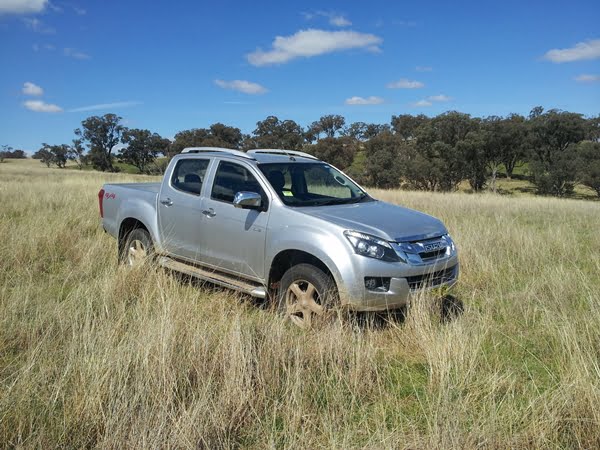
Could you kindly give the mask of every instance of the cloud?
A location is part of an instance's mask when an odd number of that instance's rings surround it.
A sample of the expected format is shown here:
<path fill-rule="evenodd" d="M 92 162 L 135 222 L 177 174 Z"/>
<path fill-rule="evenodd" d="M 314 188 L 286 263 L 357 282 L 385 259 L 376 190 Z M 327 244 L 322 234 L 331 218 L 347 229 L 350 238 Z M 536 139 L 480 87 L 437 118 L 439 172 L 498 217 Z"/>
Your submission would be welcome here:
<path fill-rule="evenodd" d="M 28 14 L 39 13 L 43 11 L 49 3 L 48 0 L 0 0 L 0 15 L 7 14 Z"/>
<path fill-rule="evenodd" d="M 339 14 L 329 11 L 321 11 L 317 11 L 308 13 L 304 12 L 302 14 L 306 20 L 311 20 L 317 17 L 324 17 L 328 19 L 330 25 L 340 27 L 344 27 L 352 25 L 352 22 L 343 15 Z"/>
<path fill-rule="evenodd" d="M 38 52 L 42 50 L 52 51 L 56 50 L 55 46 L 50 44 L 45 44 L 41 45 L 36 43 L 32 45 L 32 48 L 34 52 Z"/>
<path fill-rule="evenodd" d="M 64 48 L 63 53 L 65 56 L 81 60 L 86 60 L 91 59 L 91 56 L 85 53 L 73 48 Z"/>
<path fill-rule="evenodd" d="M 398 26 L 409 27 L 413 27 L 417 26 L 417 22 L 413 21 L 399 20 L 393 20 L 392 23 L 393 25 Z"/>
<path fill-rule="evenodd" d="M 218 86 L 224 89 L 228 89 L 238 91 L 246 94 L 257 95 L 265 93 L 269 91 L 264 87 L 262 85 L 244 80 L 234 80 L 228 81 L 217 79 L 213 82 Z"/>
<path fill-rule="evenodd" d="M 25 82 L 22 89 L 23 94 L 28 95 L 35 96 L 39 96 L 43 95 L 43 89 L 39 86 L 33 83 L 29 82 Z"/>
<path fill-rule="evenodd" d="M 345 105 L 374 105 L 383 103 L 384 99 L 376 96 L 372 96 L 365 98 L 358 96 L 354 96 L 345 100 Z"/>
<path fill-rule="evenodd" d="M 427 107 L 432 106 L 432 102 L 425 99 L 423 99 L 416 102 L 412 103 L 412 106 L 417 107 Z"/>
<path fill-rule="evenodd" d="M 86 15 L 87 13 L 86 9 L 75 6 L 72 6 L 73 9 L 76 14 L 82 16 L 82 15 Z"/>
<path fill-rule="evenodd" d="M 563 49 L 553 49 L 548 51 L 543 58 L 554 63 L 562 63 L 583 60 L 591 60 L 600 58 L 600 39 L 578 42 L 574 47 Z"/>
<path fill-rule="evenodd" d="M 416 66 L 415 69 L 416 71 L 421 72 L 430 72 L 434 69 L 430 66 Z"/>
<path fill-rule="evenodd" d="M 376 35 L 350 31 L 329 31 L 313 29 L 299 31 L 291 36 L 277 36 L 273 42 L 271 50 L 265 51 L 259 49 L 246 55 L 247 59 L 252 65 L 259 66 L 282 64 L 294 59 L 302 57 L 309 57 L 351 49 L 364 49 L 374 52 L 379 52 L 382 39 Z"/>
<path fill-rule="evenodd" d="M 577 82 L 584 83 L 589 83 L 600 82 L 600 75 L 582 74 L 574 78 Z"/>
<path fill-rule="evenodd" d="M 123 102 L 118 102 L 99 104 L 91 105 L 70 109 L 69 108 L 68 112 L 84 112 L 100 110 L 106 110 L 113 109 L 131 107 L 143 104 L 142 102 L 136 101 L 125 101 Z"/>
<path fill-rule="evenodd" d="M 410 80 L 403 78 L 397 81 L 388 83 L 385 87 L 392 89 L 412 89 L 423 88 L 425 85 L 421 81 Z"/>
<path fill-rule="evenodd" d="M 62 112 L 64 110 L 56 104 L 50 104 L 40 100 L 28 100 L 22 104 L 28 109 L 35 112 L 54 113 Z"/>
<path fill-rule="evenodd" d="M 447 102 L 451 100 L 452 100 L 452 98 L 448 96 L 443 94 L 438 94 L 440 95 L 436 95 L 427 97 L 427 100 L 434 102 Z"/>
<path fill-rule="evenodd" d="M 24 18 L 23 21 L 28 28 L 34 32 L 42 34 L 53 34 L 57 31 L 54 28 L 47 26 L 40 20 L 36 18 Z"/>
<path fill-rule="evenodd" d="M 329 23 L 334 26 L 343 27 L 352 25 L 352 22 L 347 19 L 343 16 L 333 16 L 329 18 Z"/>
<path fill-rule="evenodd" d="M 452 98 L 448 96 L 443 94 L 438 94 L 440 95 L 435 95 L 426 97 L 426 98 L 413 103 L 411 105 L 415 107 L 428 107 L 433 105 L 433 103 L 446 102 L 450 101 L 453 99 Z"/>

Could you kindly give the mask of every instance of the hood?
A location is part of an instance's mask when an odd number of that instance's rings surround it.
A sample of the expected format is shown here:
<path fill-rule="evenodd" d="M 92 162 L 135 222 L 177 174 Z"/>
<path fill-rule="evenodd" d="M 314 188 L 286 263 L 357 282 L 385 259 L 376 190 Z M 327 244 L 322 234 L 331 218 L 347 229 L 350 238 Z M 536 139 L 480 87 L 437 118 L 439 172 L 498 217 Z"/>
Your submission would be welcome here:
<path fill-rule="evenodd" d="M 429 215 L 407 208 L 380 201 L 372 201 L 354 204 L 296 208 L 300 212 L 333 223 L 345 229 L 360 231 L 391 241 L 399 242 L 420 240 L 439 236 L 447 233 L 447 230 L 441 221 Z"/>

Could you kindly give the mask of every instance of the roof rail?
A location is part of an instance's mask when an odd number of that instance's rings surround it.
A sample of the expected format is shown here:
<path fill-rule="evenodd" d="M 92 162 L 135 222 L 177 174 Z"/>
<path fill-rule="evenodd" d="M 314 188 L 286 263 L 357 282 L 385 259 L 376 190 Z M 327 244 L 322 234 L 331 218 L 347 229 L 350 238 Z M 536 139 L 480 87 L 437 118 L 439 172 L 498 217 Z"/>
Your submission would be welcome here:
<path fill-rule="evenodd" d="M 250 150 L 246 153 L 253 155 L 254 154 L 274 154 L 285 155 L 291 157 L 295 156 L 300 157 L 311 159 L 318 160 L 315 156 L 304 152 L 292 150 L 272 149 L 258 149 L 254 150 Z"/>
<path fill-rule="evenodd" d="M 223 153 L 248 159 L 254 160 L 255 158 L 247 153 L 238 150 L 216 147 L 187 147 L 182 150 L 181 153 Z"/>

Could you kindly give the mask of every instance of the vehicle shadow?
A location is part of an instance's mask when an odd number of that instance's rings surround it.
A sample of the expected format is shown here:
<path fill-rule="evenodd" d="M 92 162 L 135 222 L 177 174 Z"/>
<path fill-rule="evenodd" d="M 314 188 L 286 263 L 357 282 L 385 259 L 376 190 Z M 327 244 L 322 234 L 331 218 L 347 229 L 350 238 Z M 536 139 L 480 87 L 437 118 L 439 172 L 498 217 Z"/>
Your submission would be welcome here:
<path fill-rule="evenodd" d="M 402 326 L 410 312 L 410 307 L 405 307 L 400 309 L 382 312 L 360 313 L 352 313 L 350 317 L 351 323 L 361 329 L 383 330 L 395 326 Z M 445 324 L 450 323 L 460 317 L 464 312 L 464 305 L 462 301 L 454 295 L 446 294 L 435 301 L 432 305 L 434 311 L 434 315 L 438 315 L 441 324 Z"/>

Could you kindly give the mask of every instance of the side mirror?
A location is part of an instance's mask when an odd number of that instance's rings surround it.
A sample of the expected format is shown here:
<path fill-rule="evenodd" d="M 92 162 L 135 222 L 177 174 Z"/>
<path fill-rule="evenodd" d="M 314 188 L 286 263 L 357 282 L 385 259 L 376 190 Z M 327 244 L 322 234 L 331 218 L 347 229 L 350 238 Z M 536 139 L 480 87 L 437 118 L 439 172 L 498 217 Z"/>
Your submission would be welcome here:
<path fill-rule="evenodd" d="M 234 207 L 238 208 L 247 209 L 260 209 L 262 206 L 262 199 L 260 194 L 253 192 L 244 191 L 240 191 L 235 194 L 233 202 Z"/>

